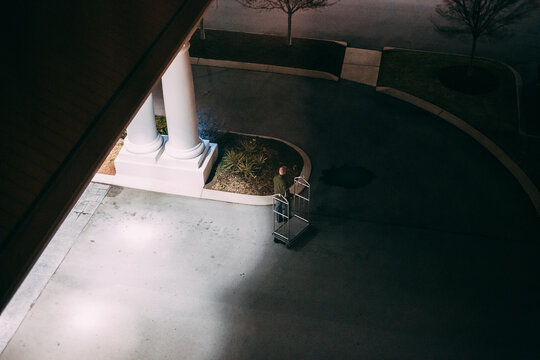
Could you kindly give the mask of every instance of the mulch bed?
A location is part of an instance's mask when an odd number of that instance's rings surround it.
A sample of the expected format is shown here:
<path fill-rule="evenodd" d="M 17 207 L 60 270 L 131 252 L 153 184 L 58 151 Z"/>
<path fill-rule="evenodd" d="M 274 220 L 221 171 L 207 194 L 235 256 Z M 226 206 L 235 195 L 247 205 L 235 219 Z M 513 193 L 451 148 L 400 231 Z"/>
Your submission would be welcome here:
<path fill-rule="evenodd" d="M 98 170 L 97 172 L 102 174 L 109 175 L 114 175 L 116 174 L 116 170 L 114 165 L 114 161 L 118 155 L 118 154 L 123 146 L 124 142 L 124 138 L 120 138 Z"/>
<path fill-rule="evenodd" d="M 293 38 L 293 45 L 288 47 L 286 37 L 215 30 L 205 30 L 206 40 L 201 40 L 198 29 L 190 41 L 190 56 L 210 59 L 234 61 L 299 68 L 326 72 L 340 77 L 346 47 L 333 41 Z"/>
<path fill-rule="evenodd" d="M 243 139 L 253 139 L 253 137 L 229 133 L 225 133 L 217 139 L 219 152 L 217 161 L 207 182 L 204 188 L 229 192 L 253 195 L 273 195 L 273 178 L 278 172 L 279 166 L 287 166 L 288 170 L 287 177 L 291 185 L 295 176 L 299 176 L 303 167 L 303 161 L 299 153 L 291 147 L 280 141 L 255 137 L 259 150 L 266 155 L 267 159 L 261 171 L 254 177 L 246 177 L 228 172 L 223 170 L 221 163 L 223 156 L 228 149 L 238 148 Z"/>

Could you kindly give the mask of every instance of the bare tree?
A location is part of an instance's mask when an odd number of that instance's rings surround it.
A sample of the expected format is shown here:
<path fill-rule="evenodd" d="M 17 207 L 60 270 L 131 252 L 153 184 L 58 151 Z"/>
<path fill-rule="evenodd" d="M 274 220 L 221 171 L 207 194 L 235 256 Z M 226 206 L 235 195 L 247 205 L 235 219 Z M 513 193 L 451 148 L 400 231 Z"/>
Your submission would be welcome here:
<path fill-rule="evenodd" d="M 330 6 L 338 2 L 340 0 L 266 0 L 235 0 L 242 5 L 249 8 L 261 10 L 270 10 L 279 9 L 288 15 L 288 45 L 292 45 L 292 17 L 297 11 L 302 10 L 315 9 Z"/>
<path fill-rule="evenodd" d="M 202 40 L 206 40 L 206 30 L 204 22 L 204 17 L 202 17 L 199 24 L 200 35 L 200 39 Z M 219 4 L 218 0 L 214 0 L 213 3 L 215 8 L 218 8 Z"/>
<path fill-rule="evenodd" d="M 471 77 L 473 69 L 472 65 L 476 50 L 477 40 L 483 36 L 490 36 L 492 37 L 505 35 L 506 27 L 516 23 L 532 11 L 538 7 L 538 0 L 443 0 L 442 4 L 437 5 L 435 10 L 437 14 L 446 20 L 445 25 L 432 20 L 435 30 L 443 35 L 452 36 L 464 34 L 470 34 L 472 38 L 472 44 L 470 54 L 469 66 L 467 74 Z"/>

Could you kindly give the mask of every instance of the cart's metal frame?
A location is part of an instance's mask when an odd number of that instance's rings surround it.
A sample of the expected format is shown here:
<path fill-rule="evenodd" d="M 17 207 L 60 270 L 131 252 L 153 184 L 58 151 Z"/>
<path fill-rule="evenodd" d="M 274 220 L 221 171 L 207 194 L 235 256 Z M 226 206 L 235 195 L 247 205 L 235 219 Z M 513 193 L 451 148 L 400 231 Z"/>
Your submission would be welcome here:
<path fill-rule="evenodd" d="M 310 225 L 310 212 L 309 208 L 310 198 L 310 185 L 305 178 L 301 177 L 295 177 L 294 182 L 292 198 L 292 202 L 289 202 L 287 198 L 281 194 L 273 195 L 273 206 L 274 230 L 272 234 L 275 242 L 283 242 L 289 249 L 297 239 Z"/>

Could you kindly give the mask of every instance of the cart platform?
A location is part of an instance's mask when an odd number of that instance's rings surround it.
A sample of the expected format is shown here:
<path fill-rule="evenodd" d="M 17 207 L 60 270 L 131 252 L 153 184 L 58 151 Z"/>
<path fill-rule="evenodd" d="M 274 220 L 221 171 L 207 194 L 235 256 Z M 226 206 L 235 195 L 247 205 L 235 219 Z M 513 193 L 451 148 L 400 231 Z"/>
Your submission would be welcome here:
<path fill-rule="evenodd" d="M 294 216 L 290 221 L 284 223 L 271 234 L 274 236 L 274 241 L 284 243 L 288 247 L 292 246 L 293 242 L 297 239 L 299 235 L 305 231 L 309 227 L 309 223 L 303 220 L 298 217 Z"/>

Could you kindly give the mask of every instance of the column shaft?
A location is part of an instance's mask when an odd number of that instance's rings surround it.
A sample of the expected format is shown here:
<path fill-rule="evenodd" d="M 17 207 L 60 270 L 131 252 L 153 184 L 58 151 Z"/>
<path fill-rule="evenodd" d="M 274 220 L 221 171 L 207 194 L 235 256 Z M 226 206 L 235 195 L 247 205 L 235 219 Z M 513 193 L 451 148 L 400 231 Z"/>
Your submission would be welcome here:
<path fill-rule="evenodd" d="M 157 132 L 154 113 L 152 95 L 150 94 L 141 107 L 127 128 L 127 135 L 124 146 L 128 152 L 136 154 L 142 154 L 154 152 L 162 146 L 163 141 L 161 135 Z"/>
<path fill-rule="evenodd" d="M 163 96 L 167 122 L 168 134 L 169 138 L 165 146 L 165 152 L 173 158 L 182 159 L 191 159 L 196 157 L 202 153 L 204 149 L 204 145 L 199 137 L 192 73 L 188 50 L 189 44 L 184 45 L 162 77 Z"/>

